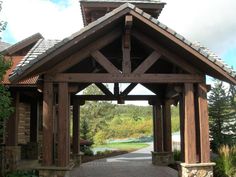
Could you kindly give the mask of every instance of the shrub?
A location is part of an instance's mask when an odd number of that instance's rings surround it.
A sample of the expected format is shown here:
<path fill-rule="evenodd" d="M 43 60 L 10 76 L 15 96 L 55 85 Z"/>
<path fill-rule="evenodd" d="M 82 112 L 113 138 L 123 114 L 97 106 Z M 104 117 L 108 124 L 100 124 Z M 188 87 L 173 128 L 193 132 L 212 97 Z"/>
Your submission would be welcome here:
<path fill-rule="evenodd" d="M 38 177 L 37 172 L 35 170 L 29 171 L 23 170 L 19 170 L 17 171 L 11 172 L 6 175 L 6 177 Z"/>
<path fill-rule="evenodd" d="M 86 147 L 83 149 L 84 155 L 91 156 L 95 155 L 94 154 L 92 150 L 90 149 L 92 148 Z"/>
<path fill-rule="evenodd" d="M 228 145 L 224 145 L 220 147 L 218 151 L 219 153 L 219 157 L 215 160 L 216 164 L 215 169 L 214 167 L 215 176 L 218 177 L 236 177 L 236 146 L 230 148 Z"/>
<path fill-rule="evenodd" d="M 94 137 L 94 143 L 97 145 L 101 145 L 106 143 L 106 133 L 102 131 L 100 131 L 96 133 Z"/>
<path fill-rule="evenodd" d="M 175 161 L 181 161 L 181 151 L 175 149 L 173 152 L 173 156 Z"/>

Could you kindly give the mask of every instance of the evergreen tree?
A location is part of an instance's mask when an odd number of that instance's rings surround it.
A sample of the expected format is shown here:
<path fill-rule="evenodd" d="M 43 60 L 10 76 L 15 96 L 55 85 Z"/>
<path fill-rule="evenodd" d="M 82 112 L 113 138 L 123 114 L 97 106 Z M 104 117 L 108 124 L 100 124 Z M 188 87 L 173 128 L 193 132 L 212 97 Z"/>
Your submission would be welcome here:
<path fill-rule="evenodd" d="M 232 106 L 230 97 L 228 94 L 227 90 L 224 85 L 222 81 L 215 80 L 214 86 L 211 91 L 209 98 L 209 108 L 210 128 L 210 134 L 212 139 L 211 144 L 212 148 L 214 151 L 223 144 L 232 144 L 233 132 L 234 131 L 233 122 L 235 121 L 234 112 L 232 109 Z"/>
<path fill-rule="evenodd" d="M 4 136 L 3 135 L 4 129 L 4 125 L 5 121 L 10 115 L 12 111 L 11 104 L 10 94 L 6 88 L 4 86 L 2 82 L 3 81 L 3 77 L 8 69 L 10 68 L 11 64 L 8 59 L 7 61 L 0 53 L 0 137 Z M 0 32 L 2 32 L 5 28 L 7 23 L 0 20 Z M 0 1 L 0 12 L 1 10 L 2 1 Z"/>

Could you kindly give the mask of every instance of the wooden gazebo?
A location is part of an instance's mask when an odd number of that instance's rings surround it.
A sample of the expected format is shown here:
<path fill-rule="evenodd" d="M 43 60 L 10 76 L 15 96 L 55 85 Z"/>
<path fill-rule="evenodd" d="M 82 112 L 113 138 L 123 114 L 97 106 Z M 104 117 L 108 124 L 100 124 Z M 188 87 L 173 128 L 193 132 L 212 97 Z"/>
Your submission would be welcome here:
<path fill-rule="evenodd" d="M 70 105 L 73 105 L 73 158 L 79 157 L 79 112 L 80 106 L 86 100 L 116 100 L 121 104 L 128 100 L 148 100 L 153 107 L 154 135 L 153 164 L 160 165 L 172 163 L 171 126 L 171 115 L 170 111 L 171 105 L 179 103 L 181 127 L 181 149 L 182 153 L 181 176 L 190 176 L 194 173 L 197 177 L 199 171 L 203 172 L 212 176 L 212 168 L 214 164 L 210 162 L 209 130 L 208 119 L 208 108 L 206 95 L 209 88 L 206 84 L 206 74 L 236 85 L 235 73 L 224 65 L 221 61 L 206 48 L 193 44 L 180 35 L 157 20 L 157 18 L 165 4 L 154 1 L 133 1 L 135 5 L 128 3 L 122 4 L 122 0 L 113 2 L 84 0 L 81 5 L 85 27 L 76 33 L 49 48 L 43 43 L 37 43 L 11 74 L 10 79 L 13 83 L 35 76 L 40 76 L 43 95 L 43 126 L 42 165 L 40 172 L 42 176 L 48 176 L 52 171 L 60 175 L 71 168 L 70 153 L 69 121 Z M 104 95 L 75 95 L 84 88 L 94 83 L 103 91 Z M 155 95 L 128 95 L 137 84 L 141 84 L 148 89 L 155 93 Z M 119 92 L 119 83 L 131 83 L 123 92 Z M 114 92 L 110 91 L 103 83 L 114 83 Z"/>

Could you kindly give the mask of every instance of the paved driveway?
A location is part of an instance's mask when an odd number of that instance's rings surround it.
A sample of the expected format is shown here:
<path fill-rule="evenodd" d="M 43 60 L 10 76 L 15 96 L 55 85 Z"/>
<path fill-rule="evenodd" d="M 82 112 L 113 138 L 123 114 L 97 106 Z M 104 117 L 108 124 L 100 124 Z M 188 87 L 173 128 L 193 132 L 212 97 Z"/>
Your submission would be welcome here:
<path fill-rule="evenodd" d="M 153 149 L 151 143 L 150 146 L 146 148 L 130 153 L 105 159 L 102 159 L 82 164 L 80 167 L 76 168 L 71 172 L 71 176 L 76 177 L 176 177 L 178 176 L 177 171 L 174 170 L 168 167 L 154 166 L 151 162 L 151 155 L 150 151 Z"/>

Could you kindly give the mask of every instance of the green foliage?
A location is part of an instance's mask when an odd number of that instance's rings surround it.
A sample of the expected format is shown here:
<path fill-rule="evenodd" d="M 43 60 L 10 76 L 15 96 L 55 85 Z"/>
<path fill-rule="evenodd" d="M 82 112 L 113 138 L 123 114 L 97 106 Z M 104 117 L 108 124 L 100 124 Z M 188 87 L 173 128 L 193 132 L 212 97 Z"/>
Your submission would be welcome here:
<path fill-rule="evenodd" d="M 110 154 L 114 151 L 110 150 L 107 150 L 103 151 L 97 151 L 96 155 L 102 156 L 105 155 Z"/>
<path fill-rule="evenodd" d="M 94 139 L 94 144 L 100 145 L 101 144 L 105 144 L 106 142 L 107 136 L 106 138 L 106 133 L 103 131 L 101 130 L 95 134 Z"/>
<path fill-rule="evenodd" d="M 179 110 L 179 106 L 175 107 L 177 106 L 172 106 L 171 109 L 171 120 L 172 132 L 176 132 L 180 131 L 180 125 Z"/>
<path fill-rule="evenodd" d="M 6 60 L 0 53 L 0 137 L 2 137 L 4 129 L 4 124 L 5 120 L 9 117 L 13 110 L 11 107 L 11 103 L 10 94 L 7 89 L 6 89 L 2 83 L 3 79 L 3 77 L 8 69 L 10 68 L 11 64 L 12 63 L 8 60 Z M 6 25 L 6 23 L 2 21 L 0 21 L 0 32 L 5 29 Z M 0 0 L 0 12 L 1 10 L 2 0 L 1 2 Z"/>
<path fill-rule="evenodd" d="M 150 146 L 149 145 L 145 143 L 129 142 L 120 142 L 118 143 L 111 143 L 100 145 L 95 146 L 95 148 L 109 148 L 121 150 L 135 150 L 143 148 Z"/>
<path fill-rule="evenodd" d="M 219 146 L 220 148 L 220 145 L 227 144 L 231 145 L 235 144 L 236 140 L 235 133 L 236 133 L 235 129 L 236 123 L 236 111 L 234 110 L 233 109 L 231 100 L 232 100 L 230 95 L 229 95 L 227 90 L 223 84 L 223 82 L 221 81 L 216 80 L 209 97 L 209 107 L 210 129 L 210 134 L 212 138 L 211 145 L 213 151 L 216 151 Z"/>
<path fill-rule="evenodd" d="M 94 154 L 90 147 L 87 147 L 87 146 L 81 149 L 81 150 L 84 154 L 85 155 L 89 156 L 93 156 Z"/>
<path fill-rule="evenodd" d="M 37 172 L 35 170 L 29 171 L 20 170 L 12 172 L 11 172 L 6 175 L 6 177 L 38 177 Z"/>
<path fill-rule="evenodd" d="M 236 177 L 236 146 L 231 147 L 231 149 L 228 145 L 224 145 L 220 147 L 218 151 L 219 153 L 219 157 L 215 160 L 216 164 L 215 169 L 214 167 L 215 176 L 218 177 Z"/>
<path fill-rule="evenodd" d="M 173 156 L 175 161 L 181 161 L 181 151 L 180 150 L 176 150 L 176 148 L 173 152 Z"/>

